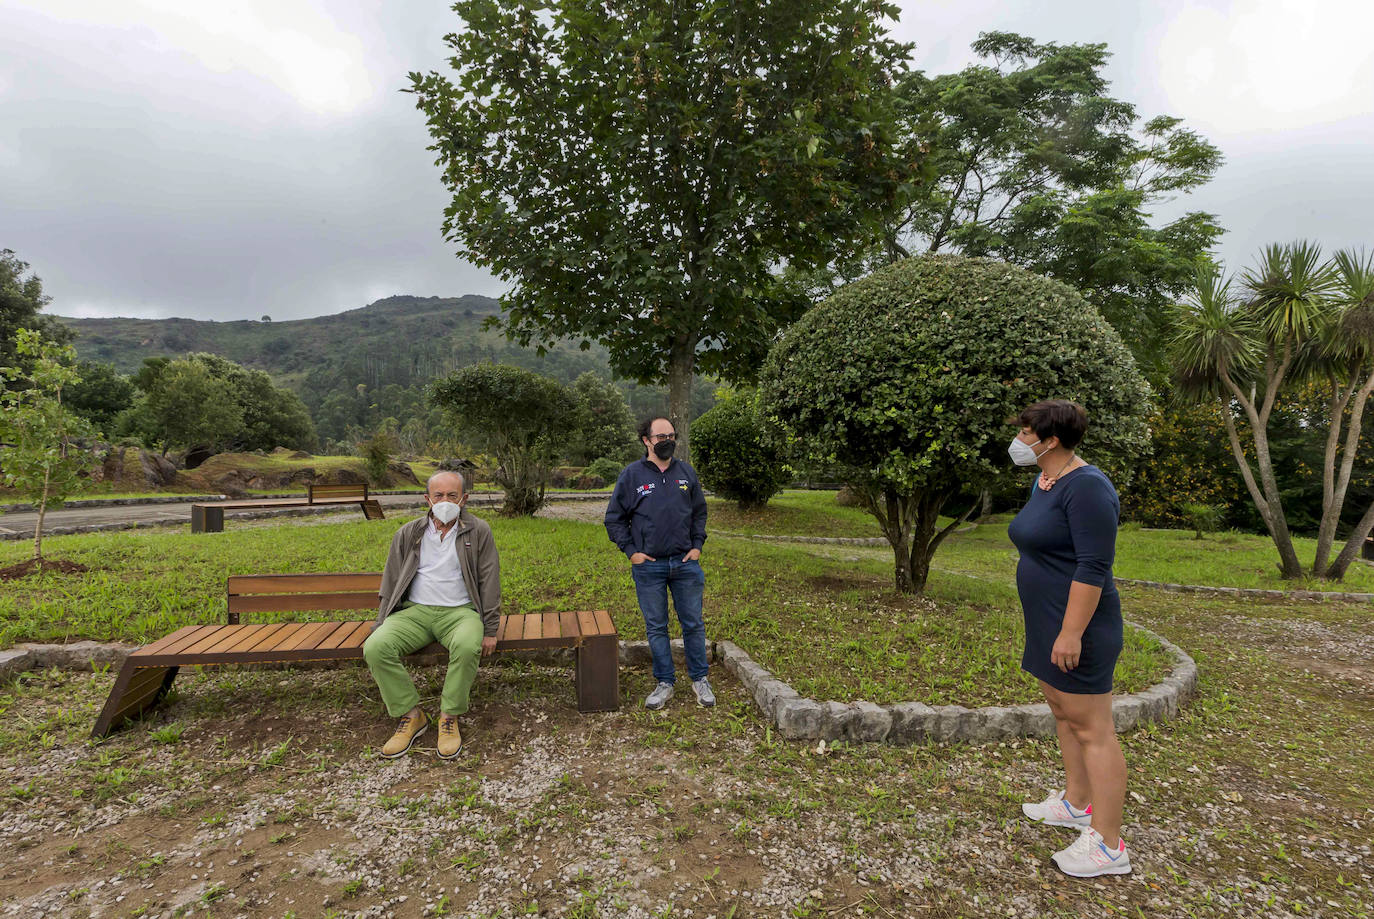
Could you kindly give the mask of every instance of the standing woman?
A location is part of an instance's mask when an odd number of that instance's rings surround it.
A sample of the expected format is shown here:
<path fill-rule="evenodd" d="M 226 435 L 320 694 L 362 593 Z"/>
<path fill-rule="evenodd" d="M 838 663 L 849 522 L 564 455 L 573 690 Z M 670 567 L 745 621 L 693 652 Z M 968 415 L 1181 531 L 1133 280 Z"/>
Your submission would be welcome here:
<path fill-rule="evenodd" d="M 1124 641 L 1120 600 L 1112 574 L 1119 510 L 1118 494 L 1105 474 L 1075 454 L 1089 423 L 1084 408 L 1068 400 L 1051 400 L 1030 405 L 1014 420 L 1022 427 L 1008 449 L 1016 465 L 1038 465 L 1041 471 L 1027 502 L 1009 526 L 1009 535 L 1019 552 L 1017 587 L 1024 614 L 1026 641 L 1021 667 L 1037 678 L 1054 717 L 1065 771 L 1065 788 L 1037 804 L 1022 804 L 1029 819 L 1047 825 L 1081 828 L 1079 839 L 1052 857 L 1062 872 L 1077 877 L 1130 873 L 1130 860 L 1120 833 L 1126 781 L 1126 764 L 1114 729 L 1111 694 L 1114 669 Z"/>

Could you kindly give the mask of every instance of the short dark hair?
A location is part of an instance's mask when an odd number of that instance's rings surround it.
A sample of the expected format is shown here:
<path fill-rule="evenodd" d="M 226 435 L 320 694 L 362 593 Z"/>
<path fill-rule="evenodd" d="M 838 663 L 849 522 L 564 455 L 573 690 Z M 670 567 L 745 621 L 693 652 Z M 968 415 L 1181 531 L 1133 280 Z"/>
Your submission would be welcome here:
<path fill-rule="evenodd" d="M 1030 405 L 1012 420 L 1023 427 L 1029 427 L 1041 441 L 1056 436 L 1063 447 L 1073 449 L 1081 443 L 1088 426 L 1088 417 L 1085 409 L 1077 403 L 1067 400 L 1047 400 Z"/>
<path fill-rule="evenodd" d="M 665 420 L 672 424 L 672 421 L 664 415 L 659 414 L 650 416 L 641 421 L 637 429 L 638 436 L 641 440 L 650 436 L 653 423 L 658 420 Z"/>

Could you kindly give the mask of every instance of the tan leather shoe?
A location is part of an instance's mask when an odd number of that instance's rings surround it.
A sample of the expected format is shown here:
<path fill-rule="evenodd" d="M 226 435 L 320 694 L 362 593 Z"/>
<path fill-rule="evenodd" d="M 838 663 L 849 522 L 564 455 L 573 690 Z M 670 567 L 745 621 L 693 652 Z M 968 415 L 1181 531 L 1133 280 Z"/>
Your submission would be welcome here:
<path fill-rule="evenodd" d="M 448 715 L 441 715 L 438 728 L 439 734 L 437 749 L 439 757 L 446 760 L 457 757 L 462 749 L 462 740 L 456 716 Z"/>
<path fill-rule="evenodd" d="M 425 732 L 429 725 L 429 717 L 422 712 L 402 717 L 395 732 L 381 750 L 381 756 L 388 758 L 397 758 L 407 753 L 417 738 Z"/>

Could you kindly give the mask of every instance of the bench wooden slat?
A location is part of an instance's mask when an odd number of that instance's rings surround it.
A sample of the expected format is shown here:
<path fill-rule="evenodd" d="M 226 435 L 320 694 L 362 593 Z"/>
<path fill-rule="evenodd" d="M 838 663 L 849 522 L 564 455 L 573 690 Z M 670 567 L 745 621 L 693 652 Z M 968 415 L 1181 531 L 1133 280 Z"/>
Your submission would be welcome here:
<path fill-rule="evenodd" d="M 232 596 L 228 597 L 227 605 L 229 613 L 375 609 L 379 602 L 376 591 L 328 593 Z"/>
<path fill-rule="evenodd" d="M 511 616 L 501 616 L 498 627 L 497 640 L 498 644 L 506 638 L 508 624 L 510 620 Z"/>
<path fill-rule="evenodd" d="M 597 635 L 599 631 L 594 612 L 590 611 L 583 610 L 575 612 L 579 623 L 580 634 L 584 638 Z"/>
<path fill-rule="evenodd" d="M 543 619 L 541 615 L 537 614 L 526 614 L 525 618 L 523 638 L 527 640 L 536 639 L 541 639 L 543 636 Z"/>
<path fill-rule="evenodd" d="M 302 629 L 306 627 L 307 623 L 287 623 L 283 628 L 268 639 L 259 644 L 253 650 L 259 652 L 280 652 Z"/>
<path fill-rule="evenodd" d="M 194 647 L 187 649 L 187 653 L 205 653 L 223 651 L 227 650 L 241 639 L 240 631 L 241 627 L 226 627 L 221 628 L 216 634 L 213 643 L 207 646 L 199 647 Z"/>
<path fill-rule="evenodd" d="M 553 612 L 543 613 L 543 636 L 551 638 L 559 638 L 563 637 L 560 618 L 558 614 Z"/>
<path fill-rule="evenodd" d="M 157 651 L 184 637 L 203 626 L 189 625 L 181 628 L 168 635 L 145 646 L 134 653 L 139 654 L 149 654 Z"/>
<path fill-rule="evenodd" d="M 560 618 L 560 629 L 561 635 L 565 637 L 580 638 L 580 631 L 575 613 L 566 611 L 558 614 Z"/>
<path fill-rule="evenodd" d="M 349 647 L 360 647 L 371 632 L 371 621 L 355 621 L 343 623 L 347 628 L 338 629 L 324 642 L 319 646 L 319 650 L 325 650 Z M 355 635 L 361 631 L 361 636 L 354 641 Z"/>
<path fill-rule="evenodd" d="M 227 651 L 239 651 L 251 646 L 261 633 L 268 630 L 280 627 L 280 623 L 264 623 L 241 626 L 237 632 L 237 636 L 231 644 L 221 649 Z"/>
<path fill-rule="evenodd" d="M 312 648 L 324 637 L 321 633 L 327 633 L 333 631 L 337 627 L 337 623 L 321 622 L 314 622 L 299 630 L 293 638 L 279 646 L 279 649 L 285 651 Z"/>
<path fill-rule="evenodd" d="M 173 654 L 190 644 L 194 644 L 197 638 L 214 629 L 221 628 L 217 625 L 195 625 L 188 629 L 179 629 L 167 637 L 177 637 L 173 642 L 169 642 L 158 648 L 157 654 Z M 134 654 L 138 657 L 145 657 L 151 652 L 146 648 L 139 648 Z"/>
<path fill-rule="evenodd" d="M 594 614 L 598 629 L 597 634 L 602 635 L 613 635 L 617 633 L 612 619 L 606 610 L 596 610 Z"/>
<path fill-rule="evenodd" d="M 235 650 L 245 653 L 253 651 L 258 649 L 270 641 L 290 625 L 290 623 L 273 623 L 267 628 L 255 635 L 252 641 L 247 643 Z"/>
<path fill-rule="evenodd" d="M 308 592 L 347 592 L 370 591 L 375 595 L 380 589 L 381 575 L 376 573 L 332 573 L 325 574 L 247 575 L 235 575 L 228 578 L 227 591 L 228 595 L 277 594 L 286 594 Z"/>
<path fill-rule="evenodd" d="M 309 640 L 303 643 L 298 646 L 300 650 L 313 650 L 318 648 L 336 632 L 345 625 L 343 622 L 332 621 L 324 624 L 328 627 L 320 630 L 311 636 Z"/>

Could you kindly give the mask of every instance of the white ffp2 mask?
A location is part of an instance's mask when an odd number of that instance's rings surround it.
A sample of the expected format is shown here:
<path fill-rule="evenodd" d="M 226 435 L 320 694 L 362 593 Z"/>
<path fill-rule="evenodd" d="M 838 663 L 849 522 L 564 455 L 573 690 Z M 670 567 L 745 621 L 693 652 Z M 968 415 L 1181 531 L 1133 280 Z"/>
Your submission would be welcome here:
<path fill-rule="evenodd" d="M 1015 437 L 1008 448 L 1008 452 L 1013 462 L 1019 466 L 1030 466 L 1037 464 L 1038 456 L 1032 447 L 1042 442 L 1038 440 L 1033 444 L 1028 444 Z"/>
<path fill-rule="evenodd" d="M 446 501 L 433 503 L 430 508 L 431 513 L 446 526 L 459 516 L 462 507 L 458 504 Z"/>

